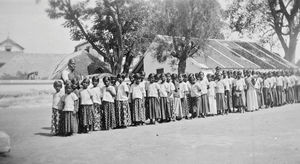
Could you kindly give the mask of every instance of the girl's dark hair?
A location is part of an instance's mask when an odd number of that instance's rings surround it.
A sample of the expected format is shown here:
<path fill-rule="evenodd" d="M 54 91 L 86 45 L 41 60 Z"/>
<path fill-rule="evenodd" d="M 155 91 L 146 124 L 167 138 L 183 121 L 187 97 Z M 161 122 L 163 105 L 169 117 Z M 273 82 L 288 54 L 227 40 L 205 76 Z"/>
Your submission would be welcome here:
<path fill-rule="evenodd" d="M 95 82 L 99 82 L 99 77 L 98 76 L 94 76 L 93 78 L 92 76 L 92 81 Z"/>
<path fill-rule="evenodd" d="M 172 79 L 177 79 L 178 78 L 177 74 L 173 73 L 171 76 Z"/>
<path fill-rule="evenodd" d="M 118 73 L 117 78 L 122 78 L 124 80 L 126 76 L 125 74 L 121 73 L 122 74 L 119 74 Z"/>
<path fill-rule="evenodd" d="M 60 80 L 56 80 L 55 82 L 54 80 L 53 87 L 59 86 L 62 87 L 62 82 Z"/>
<path fill-rule="evenodd" d="M 133 77 L 135 80 L 140 79 L 141 79 L 141 77 L 139 73 L 136 73 L 136 75 L 135 73 Z"/>
<path fill-rule="evenodd" d="M 106 81 L 110 81 L 112 79 L 110 77 L 106 76 L 103 78 L 103 82 Z"/>
<path fill-rule="evenodd" d="M 81 85 L 83 85 L 83 83 L 87 83 L 89 85 L 90 84 L 90 80 L 86 77 L 82 80 Z"/>
<path fill-rule="evenodd" d="M 65 90 L 67 90 L 67 88 L 72 88 L 70 89 L 74 90 L 73 85 L 72 83 L 66 83 L 65 86 Z"/>
<path fill-rule="evenodd" d="M 150 78 L 154 77 L 154 74 L 152 73 L 151 72 L 148 76 L 149 81 L 150 79 Z"/>
<path fill-rule="evenodd" d="M 76 79 L 72 79 L 71 83 L 73 90 L 76 89 L 80 89 L 80 85 L 79 80 Z M 78 86 L 75 86 L 76 85 Z"/>

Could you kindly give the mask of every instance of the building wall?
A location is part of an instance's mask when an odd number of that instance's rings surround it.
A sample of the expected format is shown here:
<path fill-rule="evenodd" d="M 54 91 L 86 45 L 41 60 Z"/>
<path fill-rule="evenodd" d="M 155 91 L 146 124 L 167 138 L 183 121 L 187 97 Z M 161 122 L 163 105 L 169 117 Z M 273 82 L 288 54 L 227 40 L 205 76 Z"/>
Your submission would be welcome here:
<path fill-rule="evenodd" d="M 0 51 L 7 51 L 6 48 L 6 47 L 10 47 L 11 48 L 11 52 L 21 52 L 24 50 L 19 47 L 9 43 L 5 43 L 2 45 L 0 45 Z"/>

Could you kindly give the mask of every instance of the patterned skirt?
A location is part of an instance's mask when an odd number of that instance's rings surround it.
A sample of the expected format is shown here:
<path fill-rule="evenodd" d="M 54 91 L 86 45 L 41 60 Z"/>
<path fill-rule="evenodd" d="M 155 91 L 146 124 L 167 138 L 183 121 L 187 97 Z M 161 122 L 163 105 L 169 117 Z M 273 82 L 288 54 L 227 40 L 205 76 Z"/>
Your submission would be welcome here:
<path fill-rule="evenodd" d="M 207 114 L 210 113 L 209 102 L 208 95 L 206 94 L 202 94 L 201 97 L 202 108 L 202 112 L 203 114 Z"/>
<path fill-rule="evenodd" d="M 144 103 L 143 99 L 142 99 L 137 98 L 133 100 L 132 105 L 132 121 L 135 122 L 145 122 L 145 112 Z"/>
<path fill-rule="evenodd" d="M 242 95 L 242 92 L 240 91 L 235 91 L 234 94 L 233 99 L 234 99 L 233 103 L 234 102 L 233 106 L 236 108 L 239 108 L 244 106 Z"/>
<path fill-rule="evenodd" d="M 102 104 L 102 124 L 101 126 L 103 130 L 107 130 L 111 129 L 116 128 L 115 110 L 115 106 L 113 102 L 111 102 L 103 101 Z"/>
<path fill-rule="evenodd" d="M 61 131 L 61 125 L 60 121 L 61 123 L 60 119 L 62 112 L 63 111 L 53 108 L 52 107 L 52 112 L 51 127 L 51 134 L 56 135 L 60 133 Z"/>
<path fill-rule="evenodd" d="M 257 98 L 258 106 L 259 107 L 261 107 L 263 105 L 262 100 L 262 94 L 260 90 L 261 89 L 256 89 Z"/>
<path fill-rule="evenodd" d="M 182 106 L 183 116 L 184 117 L 188 116 L 189 114 L 189 109 L 188 102 L 186 97 L 182 98 L 180 98 Z"/>
<path fill-rule="evenodd" d="M 272 101 L 273 106 L 278 106 L 278 96 L 276 88 L 273 88 L 271 89 L 273 98 Z"/>
<path fill-rule="evenodd" d="M 230 109 L 233 107 L 232 100 L 232 95 L 231 90 L 227 90 L 225 91 L 226 103 L 225 101 L 226 105 L 226 109 L 232 110 Z"/>
<path fill-rule="evenodd" d="M 115 108 L 116 123 L 117 127 L 125 127 L 131 125 L 131 116 L 130 109 L 128 101 L 116 101 L 116 110 Z"/>
<path fill-rule="evenodd" d="M 174 98 L 170 97 L 172 98 L 168 98 L 168 105 L 170 112 L 170 116 L 171 120 L 175 120 L 176 116 L 175 115 L 174 102 Z"/>
<path fill-rule="evenodd" d="M 160 107 L 161 119 L 163 120 L 167 120 L 171 119 L 171 113 L 168 101 L 168 98 L 166 97 L 161 97 L 160 100 Z"/>
<path fill-rule="evenodd" d="M 76 116 L 76 114 L 75 114 L 71 111 L 63 111 L 63 130 L 62 134 L 66 135 L 70 134 L 79 132 L 78 131 L 78 124 Z"/>
<path fill-rule="evenodd" d="M 225 98 L 224 93 L 216 93 L 217 110 L 219 111 L 222 111 L 226 109 L 225 106 Z"/>
<path fill-rule="evenodd" d="M 283 104 L 282 97 L 283 87 L 282 86 L 278 86 L 276 87 L 278 98 L 278 105 L 282 105 Z"/>
<path fill-rule="evenodd" d="M 199 114 L 201 114 L 203 110 L 202 109 L 202 104 L 201 97 L 191 97 L 189 98 L 190 102 L 190 113 L 191 113 L 193 117 L 197 117 L 201 115 Z"/>
<path fill-rule="evenodd" d="M 153 97 L 149 97 L 145 100 L 147 101 L 146 106 L 146 119 L 161 119 L 160 105 L 158 99 L 159 98 Z"/>
<path fill-rule="evenodd" d="M 94 120 L 94 110 L 93 105 L 81 105 L 79 109 L 79 125 L 80 131 L 84 131 L 87 127 L 88 126 L 93 126 Z"/>
<path fill-rule="evenodd" d="M 101 118 L 102 114 L 101 105 L 96 103 L 94 103 L 94 110 L 93 114 L 94 112 L 94 117 L 93 122 L 94 120 L 93 124 L 94 126 L 94 130 L 99 131 L 97 130 L 101 130 Z"/>

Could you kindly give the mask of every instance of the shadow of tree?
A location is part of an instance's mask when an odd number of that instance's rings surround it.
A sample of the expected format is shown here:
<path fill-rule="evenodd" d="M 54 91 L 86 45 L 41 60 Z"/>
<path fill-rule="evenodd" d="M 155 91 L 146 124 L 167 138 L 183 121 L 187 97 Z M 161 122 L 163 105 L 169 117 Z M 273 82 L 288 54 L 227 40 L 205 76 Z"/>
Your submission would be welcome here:
<path fill-rule="evenodd" d="M 47 130 L 51 130 L 51 127 L 42 127 L 41 129 Z"/>
<path fill-rule="evenodd" d="M 34 135 L 37 135 L 49 137 L 51 137 L 55 136 L 49 133 L 44 133 L 40 132 L 38 133 L 34 133 Z"/>

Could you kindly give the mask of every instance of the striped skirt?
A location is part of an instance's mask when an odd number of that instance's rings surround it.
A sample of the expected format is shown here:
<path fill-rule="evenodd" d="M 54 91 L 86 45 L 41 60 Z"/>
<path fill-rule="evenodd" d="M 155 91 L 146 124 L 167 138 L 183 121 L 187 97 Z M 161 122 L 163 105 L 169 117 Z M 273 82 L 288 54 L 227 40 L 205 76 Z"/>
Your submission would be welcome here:
<path fill-rule="evenodd" d="M 191 97 L 189 98 L 190 102 L 190 112 L 192 115 L 192 117 L 197 117 L 201 115 L 199 114 L 201 114 L 203 110 L 202 109 L 201 97 Z"/>
<path fill-rule="evenodd" d="M 225 100 L 226 108 L 226 109 L 231 110 L 233 106 L 232 101 L 232 95 L 231 90 L 226 90 L 225 92 L 226 102 Z"/>
<path fill-rule="evenodd" d="M 146 100 L 147 104 L 146 102 L 146 119 L 161 119 L 160 105 L 159 102 L 158 98 L 154 97 L 148 97 Z"/>
<path fill-rule="evenodd" d="M 226 109 L 225 104 L 225 98 L 224 93 L 216 93 L 216 97 L 217 107 L 217 111 L 222 111 Z"/>
<path fill-rule="evenodd" d="M 133 100 L 132 105 L 132 121 L 135 122 L 145 122 L 145 113 L 146 115 L 145 110 L 144 103 L 143 99 L 142 99 L 137 98 Z"/>
<path fill-rule="evenodd" d="M 232 102 L 234 102 L 233 106 L 236 108 L 239 108 L 244 106 L 242 95 L 242 92 L 240 91 L 234 91 L 234 96 L 233 97 L 234 101 Z"/>
<path fill-rule="evenodd" d="M 272 105 L 274 106 L 278 106 L 278 96 L 276 88 L 273 88 L 271 89 L 273 98 L 272 101 Z"/>
<path fill-rule="evenodd" d="M 60 128 L 61 124 L 60 123 L 61 111 L 57 109 L 53 108 L 52 107 L 52 112 L 51 127 L 51 134 L 55 135 L 59 134 L 61 127 Z"/>
<path fill-rule="evenodd" d="M 102 124 L 101 126 L 103 130 L 107 130 L 111 129 L 116 128 L 116 124 L 115 111 L 115 106 L 113 102 L 111 102 L 103 101 L 102 104 Z"/>
<path fill-rule="evenodd" d="M 266 106 L 270 106 L 271 104 L 272 95 L 270 89 L 268 88 L 263 88 L 263 94 L 264 102 Z"/>
<path fill-rule="evenodd" d="M 183 116 L 184 117 L 188 116 L 189 114 L 189 109 L 188 102 L 186 97 L 182 98 L 180 98 L 182 106 Z"/>
<path fill-rule="evenodd" d="M 166 97 L 160 97 L 160 107 L 161 119 L 164 120 L 169 120 L 171 117 L 171 113 L 168 101 L 168 98 Z"/>
<path fill-rule="evenodd" d="M 170 116 L 171 120 L 175 120 L 176 116 L 175 115 L 174 102 L 174 98 L 170 97 L 172 98 L 168 98 L 168 104 L 170 112 Z"/>
<path fill-rule="evenodd" d="M 203 114 L 205 115 L 209 113 L 210 113 L 209 102 L 207 94 L 202 94 L 201 97 L 202 111 L 199 112 Z"/>
<path fill-rule="evenodd" d="M 282 96 L 283 88 L 282 86 L 278 86 L 276 87 L 278 98 L 278 105 L 282 105 L 283 103 L 282 98 L 283 94 Z"/>
<path fill-rule="evenodd" d="M 116 109 L 115 113 L 116 117 L 116 123 L 117 127 L 125 127 L 131 125 L 131 115 L 128 101 L 116 101 Z"/>
<path fill-rule="evenodd" d="M 93 121 L 95 122 L 93 122 L 94 130 L 101 130 L 101 115 L 102 117 L 101 105 L 96 103 L 94 103 L 94 113 L 93 111 L 94 115 L 94 117 Z"/>
<path fill-rule="evenodd" d="M 76 117 L 76 113 L 75 115 L 72 111 L 63 111 L 63 121 L 62 134 L 65 135 L 71 134 L 73 133 L 77 133 L 78 131 L 78 122 Z"/>

